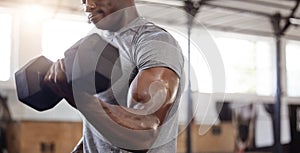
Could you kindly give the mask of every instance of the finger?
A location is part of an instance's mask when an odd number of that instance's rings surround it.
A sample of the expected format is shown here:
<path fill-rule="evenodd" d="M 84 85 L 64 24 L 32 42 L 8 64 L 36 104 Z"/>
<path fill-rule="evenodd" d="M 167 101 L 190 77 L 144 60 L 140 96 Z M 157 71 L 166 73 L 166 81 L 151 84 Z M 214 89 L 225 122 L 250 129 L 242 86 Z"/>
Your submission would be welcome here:
<path fill-rule="evenodd" d="M 55 94 L 60 95 L 60 91 L 58 86 L 57 85 L 55 81 L 55 64 L 54 62 L 48 71 L 46 76 L 45 77 L 45 82 L 50 89 L 51 87 L 51 89 Z"/>
<path fill-rule="evenodd" d="M 58 60 L 55 66 L 56 78 L 56 82 L 63 84 L 66 84 L 66 78 L 65 73 L 63 68 L 63 64 L 62 60 Z"/>
<path fill-rule="evenodd" d="M 58 61 L 54 63 L 54 82 L 57 83 L 60 81 L 59 78 L 59 66 Z"/>
<path fill-rule="evenodd" d="M 50 83 L 53 82 L 53 75 L 54 65 L 52 64 L 45 76 L 44 79 L 44 80 L 46 83 Z"/>
<path fill-rule="evenodd" d="M 63 62 L 59 59 L 56 63 L 56 69 L 57 73 L 60 73 L 64 71 L 62 63 Z"/>
<path fill-rule="evenodd" d="M 61 69 L 63 72 L 67 72 L 65 70 L 64 59 L 60 59 L 59 61 Z"/>
<path fill-rule="evenodd" d="M 67 82 L 66 76 L 64 70 L 64 66 L 63 59 L 61 59 L 57 61 L 55 65 L 56 77 L 56 82 L 59 83 L 60 89 L 61 92 L 67 94 L 73 93 L 70 90 L 71 88 L 69 84 Z"/>

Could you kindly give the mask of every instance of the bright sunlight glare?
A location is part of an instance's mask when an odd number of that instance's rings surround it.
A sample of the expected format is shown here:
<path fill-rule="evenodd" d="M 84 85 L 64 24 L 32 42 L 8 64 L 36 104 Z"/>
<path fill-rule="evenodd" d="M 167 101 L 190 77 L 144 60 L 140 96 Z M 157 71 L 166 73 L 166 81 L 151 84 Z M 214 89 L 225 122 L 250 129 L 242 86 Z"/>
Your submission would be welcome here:
<path fill-rule="evenodd" d="M 0 33 L 0 55 L 1 53 L 0 60 L 0 81 L 8 81 L 10 78 L 10 65 L 11 47 L 11 32 L 12 22 L 11 15 L 7 14 L 0 14 L 0 26 L 1 24 Z"/>

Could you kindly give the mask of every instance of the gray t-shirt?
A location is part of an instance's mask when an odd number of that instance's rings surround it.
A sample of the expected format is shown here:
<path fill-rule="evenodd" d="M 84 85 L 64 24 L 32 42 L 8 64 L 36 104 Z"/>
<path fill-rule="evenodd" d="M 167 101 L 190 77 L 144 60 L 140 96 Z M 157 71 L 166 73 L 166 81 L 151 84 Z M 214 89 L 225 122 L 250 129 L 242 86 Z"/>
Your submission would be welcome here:
<path fill-rule="evenodd" d="M 166 31 L 141 17 L 139 17 L 123 28 L 116 32 L 102 31 L 95 32 L 118 48 L 120 53 L 120 61 L 123 73 L 122 78 L 115 83 L 111 89 L 97 95 L 99 98 L 108 103 L 128 107 L 127 98 L 130 84 L 139 71 L 154 67 L 167 67 L 174 71 L 180 79 L 180 84 L 175 102 L 168 113 L 163 125 L 159 131 L 159 135 L 153 144 L 153 148 L 147 151 L 151 153 L 176 153 L 176 142 L 178 123 L 178 108 L 180 97 L 183 87 L 183 67 L 184 59 L 180 48 L 176 40 Z M 92 124 L 90 124 L 83 116 L 83 122 L 84 126 L 83 131 L 84 139 L 83 137 L 84 153 L 107 153 L 111 152 L 114 153 L 129 152 L 115 146 L 100 133 L 96 131 Z"/>

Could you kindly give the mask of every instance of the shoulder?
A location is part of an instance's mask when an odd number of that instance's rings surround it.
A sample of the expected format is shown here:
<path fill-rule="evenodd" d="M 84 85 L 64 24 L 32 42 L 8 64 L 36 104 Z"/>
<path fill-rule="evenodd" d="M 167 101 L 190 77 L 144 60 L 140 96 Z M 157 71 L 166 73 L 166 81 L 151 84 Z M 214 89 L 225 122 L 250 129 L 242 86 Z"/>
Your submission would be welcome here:
<path fill-rule="evenodd" d="M 139 29 L 138 36 L 138 38 L 141 40 L 150 40 L 161 41 L 170 43 L 175 44 L 177 44 L 177 42 L 173 36 L 166 30 L 163 28 L 159 26 L 154 24 L 155 23 L 148 23 Z"/>
<path fill-rule="evenodd" d="M 143 70 L 148 68 L 157 67 L 166 67 L 171 69 L 177 72 L 178 76 L 181 76 L 184 58 L 183 57 L 181 48 L 178 43 L 172 35 L 167 31 L 161 27 L 153 23 L 144 21 L 143 24 L 141 24 L 134 29 L 131 30 L 135 32 L 134 38 L 132 42 L 134 62 L 139 70 Z"/>
<path fill-rule="evenodd" d="M 126 31 L 127 34 L 133 34 L 134 32 L 134 40 L 136 43 L 140 43 L 144 41 L 154 40 L 166 42 L 174 44 L 177 44 L 177 42 L 174 38 L 168 31 L 152 22 L 147 20 L 144 18 L 140 17 L 131 25 L 130 26 Z"/>

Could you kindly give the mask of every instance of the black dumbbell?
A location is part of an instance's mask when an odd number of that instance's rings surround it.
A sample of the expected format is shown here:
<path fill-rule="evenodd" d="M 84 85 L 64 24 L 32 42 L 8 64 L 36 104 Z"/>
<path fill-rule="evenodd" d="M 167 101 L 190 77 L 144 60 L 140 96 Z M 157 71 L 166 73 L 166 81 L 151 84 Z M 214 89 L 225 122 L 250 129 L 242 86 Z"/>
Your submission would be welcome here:
<path fill-rule="evenodd" d="M 108 43 L 95 33 L 82 39 L 65 52 L 64 63 L 65 61 L 66 74 L 68 83 L 71 83 L 80 89 L 91 94 L 98 93 L 108 89 L 121 75 L 121 66 L 119 60 L 119 53 L 117 48 Z M 39 111 L 47 110 L 54 107 L 62 98 L 54 94 L 43 82 L 44 77 L 53 62 L 43 56 L 41 56 L 32 60 L 15 73 L 15 77 L 18 97 L 20 101 L 33 108 Z"/>
<path fill-rule="evenodd" d="M 62 98 L 57 96 L 56 94 L 52 92 L 52 90 L 45 85 L 43 83 L 44 77 L 51 66 L 53 62 L 43 56 L 41 56 L 34 59 L 33 59 L 15 73 L 15 78 L 17 91 L 18 99 L 27 105 L 39 111 L 41 111 L 49 109 L 55 106 L 58 102 L 62 100 Z"/>

